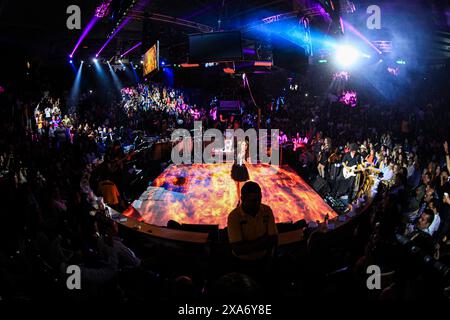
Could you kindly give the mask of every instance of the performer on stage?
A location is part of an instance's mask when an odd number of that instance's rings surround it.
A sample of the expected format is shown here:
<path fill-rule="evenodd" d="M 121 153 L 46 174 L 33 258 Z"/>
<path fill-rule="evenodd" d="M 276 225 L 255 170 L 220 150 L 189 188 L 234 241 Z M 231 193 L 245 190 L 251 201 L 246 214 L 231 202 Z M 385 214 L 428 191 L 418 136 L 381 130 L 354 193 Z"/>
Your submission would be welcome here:
<path fill-rule="evenodd" d="M 331 153 L 331 139 L 329 138 L 324 138 L 324 143 L 321 147 L 321 151 L 319 152 L 318 161 L 318 165 L 317 167 L 319 175 L 323 178 L 325 178 L 326 171 L 326 167 Z"/>
<path fill-rule="evenodd" d="M 238 144 L 237 149 L 236 159 L 232 167 L 231 172 L 231 178 L 235 181 L 236 185 L 238 198 L 240 203 L 240 182 L 244 182 L 249 180 L 249 174 L 246 165 L 245 166 L 247 147 L 247 143 L 244 141 Z"/>

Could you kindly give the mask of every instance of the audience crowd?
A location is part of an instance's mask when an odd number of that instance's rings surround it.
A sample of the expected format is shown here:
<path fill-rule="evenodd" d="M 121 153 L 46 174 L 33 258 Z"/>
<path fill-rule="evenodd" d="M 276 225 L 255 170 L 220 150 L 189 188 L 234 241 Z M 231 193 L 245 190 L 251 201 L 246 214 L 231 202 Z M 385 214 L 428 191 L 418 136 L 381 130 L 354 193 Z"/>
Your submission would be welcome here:
<path fill-rule="evenodd" d="M 327 102 L 289 90 L 282 97 L 269 101 L 262 107 L 260 120 L 257 110 L 249 105 L 235 114 L 220 113 L 217 99 L 202 107 L 190 103 L 182 91 L 154 84 L 122 89 L 122 100 L 107 107 L 100 107 L 89 93 L 83 96 L 76 111 L 67 108 L 62 97 L 53 97 L 46 91 L 35 99 L 13 101 L 15 113 L 0 124 L 0 193 L 3 197 L 0 229 L 0 295 L 1 299 L 26 300 L 68 297 L 78 299 L 93 297 L 108 297 L 117 301 L 155 299 L 168 301 L 180 299 L 256 298 L 269 295 L 306 298 L 310 296 L 335 297 L 342 293 L 347 297 L 381 300 L 432 298 L 441 297 L 448 282 L 448 275 L 440 275 L 449 264 L 450 221 L 448 125 L 450 116 L 447 98 L 437 98 L 422 104 L 400 105 L 369 101 L 354 108 Z M 327 233 L 327 222 L 303 225 L 305 240 L 291 248 L 279 248 L 268 271 L 244 274 L 214 260 L 196 258 L 187 264 L 177 264 L 158 244 L 145 248 L 133 237 L 121 231 L 107 206 L 120 211 L 126 209 L 133 195 L 128 186 L 135 168 L 127 164 L 131 159 L 126 151 L 146 143 L 149 137 L 168 138 L 175 127 L 191 128 L 194 120 L 202 121 L 205 128 L 219 129 L 260 127 L 281 129 L 280 141 L 284 159 L 303 176 L 311 181 L 319 175 L 332 186 L 342 159 L 356 144 L 361 162 L 380 171 L 381 187 L 367 211 L 355 220 L 350 234 Z M 70 265 L 80 265 L 84 291 L 77 292 L 66 289 L 66 268 Z M 371 292 L 366 291 L 366 268 L 371 265 L 379 265 L 382 273 L 382 290 Z M 431 259 L 442 266 L 437 271 L 428 263 Z M 163 163 L 150 163 L 157 166 L 156 175 L 163 169 Z"/>

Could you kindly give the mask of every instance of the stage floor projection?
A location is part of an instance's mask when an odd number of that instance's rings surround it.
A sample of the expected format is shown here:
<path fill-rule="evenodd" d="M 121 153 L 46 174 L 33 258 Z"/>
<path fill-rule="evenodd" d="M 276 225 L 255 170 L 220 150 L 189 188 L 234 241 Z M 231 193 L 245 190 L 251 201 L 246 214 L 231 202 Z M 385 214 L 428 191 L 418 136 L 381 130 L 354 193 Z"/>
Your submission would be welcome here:
<path fill-rule="evenodd" d="M 237 204 L 236 186 L 230 175 L 231 169 L 231 163 L 217 164 L 170 165 L 162 174 L 156 178 L 139 199 L 133 202 L 134 208 L 139 212 L 146 223 L 162 226 L 166 225 L 169 220 L 174 220 L 180 223 L 191 224 L 217 224 L 221 228 L 226 227 L 228 214 Z M 327 213 L 331 219 L 337 215 L 312 188 L 288 166 L 276 167 L 261 164 L 255 165 L 247 165 L 251 181 L 259 183 L 262 189 L 263 198 L 262 202 L 270 206 L 274 213 L 276 222 L 293 222 L 303 219 L 307 221 L 323 221 Z"/>

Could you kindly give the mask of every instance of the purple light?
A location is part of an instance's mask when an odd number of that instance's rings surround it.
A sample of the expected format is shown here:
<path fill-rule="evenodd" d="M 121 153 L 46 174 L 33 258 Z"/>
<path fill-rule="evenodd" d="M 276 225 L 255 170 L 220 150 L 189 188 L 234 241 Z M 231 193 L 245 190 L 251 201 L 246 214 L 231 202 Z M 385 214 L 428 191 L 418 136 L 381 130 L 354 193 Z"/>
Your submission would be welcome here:
<path fill-rule="evenodd" d="M 100 55 L 100 54 L 103 50 L 116 35 L 129 21 L 131 19 L 128 17 L 126 18 L 125 18 L 115 30 L 113 33 L 107 40 L 97 53 L 96 56 Z"/>
<path fill-rule="evenodd" d="M 103 18 L 108 15 L 109 11 L 110 3 L 111 5 L 112 0 L 106 0 L 106 1 L 101 4 L 101 5 L 96 8 L 96 11 L 95 16 L 99 18 Z"/>
<path fill-rule="evenodd" d="M 352 25 L 346 21 L 342 20 L 343 24 L 349 30 L 360 38 L 369 45 L 376 51 L 380 54 L 382 53 L 378 48 L 365 37 Z"/>
<path fill-rule="evenodd" d="M 344 104 L 352 107 L 356 107 L 357 101 L 357 95 L 356 91 L 345 91 L 340 98 L 339 101 Z"/>
<path fill-rule="evenodd" d="M 257 52 L 253 49 L 249 48 L 244 48 L 243 51 L 244 54 L 253 55 L 257 54 L 255 53 Z"/>
<path fill-rule="evenodd" d="M 122 54 L 121 55 L 120 57 L 122 57 L 126 55 L 130 52 L 135 49 L 141 45 L 142 45 L 142 42 L 140 42 L 138 43 Z"/>
<path fill-rule="evenodd" d="M 217 121 L 217 107 L 215 107 L 211 109 L 209 113 L 211 118 L 215 121 L 216 119 Z"/>
<path fill-rule="evenodd" d="M 72 52 L 69 56 L 71 58 L 72 58 L 75 52 L 84 39 L 99 19 L 98 17 L 94 16 L 89 23 L 81 35 Z"/>

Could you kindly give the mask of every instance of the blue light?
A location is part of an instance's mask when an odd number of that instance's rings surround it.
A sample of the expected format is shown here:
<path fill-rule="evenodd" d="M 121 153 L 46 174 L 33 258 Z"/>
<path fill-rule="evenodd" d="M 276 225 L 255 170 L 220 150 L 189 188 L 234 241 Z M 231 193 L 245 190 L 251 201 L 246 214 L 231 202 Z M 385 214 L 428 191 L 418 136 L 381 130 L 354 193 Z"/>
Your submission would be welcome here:
<path fill-rule="evenodd" d="M 69 63 L 72 64 L 73 62 L 73 60 L 70 60 Z"/>
<path fill-rule="evenodd" d="M 397 60 L 396 63 L 398 64 L 402 64 L 402 65 L 406 64 L 406 61 L 404 60 Z"/>
<path fill-rule="evenodd" d="M 164 60 L 163 62 L 162 60 L 161 65 L 164 66 L 165 64 Z"/>

